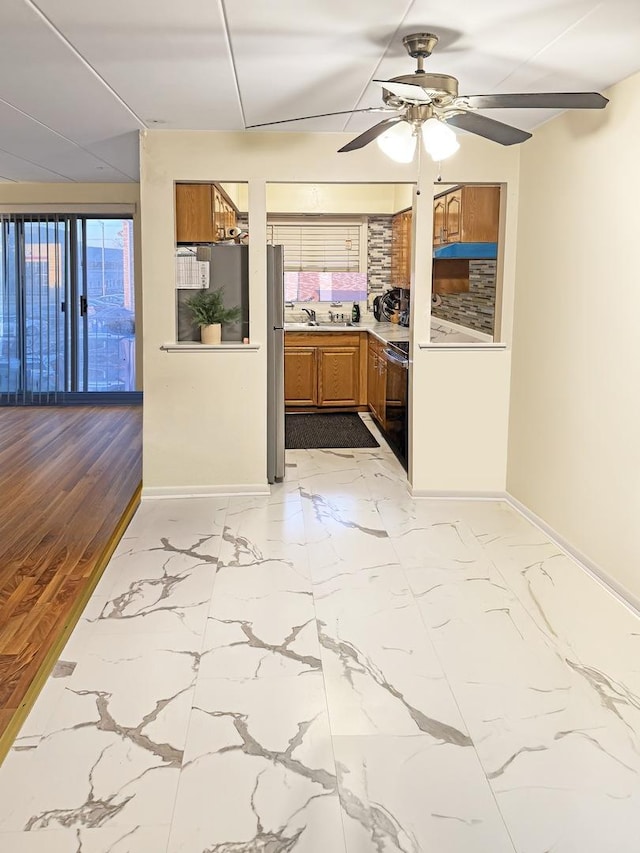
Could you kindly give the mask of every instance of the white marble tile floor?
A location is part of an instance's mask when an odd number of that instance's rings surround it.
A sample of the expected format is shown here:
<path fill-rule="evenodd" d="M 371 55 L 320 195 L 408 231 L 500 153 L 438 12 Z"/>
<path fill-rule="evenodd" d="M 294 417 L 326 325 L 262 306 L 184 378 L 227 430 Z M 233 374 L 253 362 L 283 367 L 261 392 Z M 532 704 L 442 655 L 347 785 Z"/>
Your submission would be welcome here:
<path fill-rule="evenodd" d="M 53 673 L 0 770 L 0 851 L 19 853 L 638 853 L 640 833 L 640 619 L 503 501 L 411 499 L 400 464 L 382 440 L 379 449 L 288 451 L 287 480 L 266 497 L 145 501 L 132 521 Z"/>

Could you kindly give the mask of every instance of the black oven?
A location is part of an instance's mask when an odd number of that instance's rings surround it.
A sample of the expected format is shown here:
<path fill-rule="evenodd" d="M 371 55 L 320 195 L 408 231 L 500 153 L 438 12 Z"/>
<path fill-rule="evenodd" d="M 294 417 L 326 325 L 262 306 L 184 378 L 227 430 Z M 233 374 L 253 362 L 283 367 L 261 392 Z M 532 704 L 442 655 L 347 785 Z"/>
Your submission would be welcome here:
<path fill-rule="evenodd" d="M 408 402 L 408 343 L 394 342 L 388 342 L 383 352 L 386 364 L 385 413 L 386 438 L 406 470 L 407 464 L 407 430 L 408 420 L 407 416 Z"/>

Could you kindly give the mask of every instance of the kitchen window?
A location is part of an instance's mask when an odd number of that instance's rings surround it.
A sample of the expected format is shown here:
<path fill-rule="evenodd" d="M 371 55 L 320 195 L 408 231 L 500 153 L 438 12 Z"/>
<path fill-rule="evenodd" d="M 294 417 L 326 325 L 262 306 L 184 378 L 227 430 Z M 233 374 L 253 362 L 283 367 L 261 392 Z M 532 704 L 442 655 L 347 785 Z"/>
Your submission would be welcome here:
<path fill-rule="evenodd" d="M 295 302 L 348 301 L 365 300 L 367 296 L 366 251 L 366 220 L 359 218 L 346 221 L 312 222 L 306 219 L 301 221 L 272 222 L 268 224 L 268 243 L 284 245 L 284 258 L 285 300 Z"/>

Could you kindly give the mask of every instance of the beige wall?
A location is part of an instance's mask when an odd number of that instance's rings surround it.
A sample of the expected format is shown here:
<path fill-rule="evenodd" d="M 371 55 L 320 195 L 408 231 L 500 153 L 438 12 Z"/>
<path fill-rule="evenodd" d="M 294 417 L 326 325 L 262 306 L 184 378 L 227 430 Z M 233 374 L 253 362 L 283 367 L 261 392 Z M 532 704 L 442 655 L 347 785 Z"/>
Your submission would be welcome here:
<path fill-rule="evenodd" d="M 522 150 L 517 276 L 508 476 L 508 490 L 636 597 L 640 597 L 640 540 L 637 533 L 640 502 L 640 336 L 637 329 L 640 306 L 636 253 L 639 232 L 637 139 L 640 135 L 640 74 L 612 88 L 607 110 L 596 113 L 568 113 L 538 130 Z"/>
<path fill-rule="evenodd" d="M 415 494 L 451 492 L 501 492 L 506 486 L 512 311 L 515 273 L 519 164 L 519 151 L 461 135 L 461 148 L 455 156 L 442 164 L 442 183 L 449 184 L 480 182 L 502 184 L 504 207 L 499 262 L 503 271 L 503 305 L 502 340 L 508 345 L 501 351 L 485 348 L 461 351 L 421 348 L 430 338 L 432 222 L 433 198 L 440 188 L 436 166 L 427 156 L 423 158 L 418 197 L 414 200 L 414 273 L 412 283 L 412 380 L 414 391 L 412 400 L 410 480 Z"/>
<path fill-rule="evenodd" d="M 361 215 L 372 214 L 391 214 L 395 213 L 394 200 L 396 189 L 394 184 L 289 183 L 268 183 L 267 188 L 267 209 L 269 214 L 357 214 Z"/>
<path fill-rule="evenodd" d="M 134 223 L 134 263 L 137 341 L 136 354 L 136 382 L 138 390 L 142 389 L 143 376 L 140 331 L 142 327 L 142 267 L 141 246 L 140 189 L 137 183 L 114 184 L 110 183 L 0 183 L 0 205 L 6 206 L 19 205 L 53 205 L 61 207 L 65 205 L 88 205 L 87 210 L 98 211 L 100 205 L 121 204 L 132 205 L 136 208 L 133 215 Z"/>
<path fill-rule="evenodd" d="M 394 164 L 373 145 L 349 154 L 336 154 L 350 134 L 234 133 L 147 131 L 141 137 L 141 188 L 144 289 L 145 406 L 144 411 L 144 487 L 146 495 L 266 489 L 266 363 L 265 258 L 267 183 L 309 184 L 350 183 L 412 184 L 417 178 L 416 164 Z M 249 182 L 251 342 L 260 345 L 259 351 L 170 353 L 160 349 L 175 336 L 174 245 L 174 181 Z M 507 420 L 509 353 L 469 353 L 469 370 L 461 370 L 451 362 L 459 402 L 472 394 L 485 370 L 490 374 L 483 400 L 485 408 L 482 431 L 476 428 L 477 416 L 470 411 L 465 454 L 460 454 L 457 423 L 462 402 L 450 411 L 441 398 L 443 366 L 415 344 L 429 339 L 431 242 L 431 215 L 435 166 L 429 162 L 422 171 L 421 213 L 417 220 L 416 281 L 413 298 L 414 346 L 412 433 L 417 437 L 411 475 L 416 489 L 493 490 L 505 487 L 506 465 L 505 448 L 486 450 L 485 435 L 504 436 Z M 506 289 L 510 295 L 513 285 L 518 166 L 518 152 L 465 135 L 461 150 L 442 172 L 447 182 L 472 181 L 508 183 L 509 197 L 507 252 L 505 257 Z"/>

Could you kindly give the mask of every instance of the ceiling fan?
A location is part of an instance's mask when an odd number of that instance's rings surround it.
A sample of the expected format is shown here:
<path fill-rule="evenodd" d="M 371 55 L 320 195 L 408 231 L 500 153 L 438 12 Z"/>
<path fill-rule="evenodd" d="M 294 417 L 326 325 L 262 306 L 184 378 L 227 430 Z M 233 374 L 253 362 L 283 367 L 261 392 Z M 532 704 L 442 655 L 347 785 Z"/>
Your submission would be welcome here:
<path fill-rule="evenodd" d="M 417 61 L 417 67 L 413 73 L 386 80 L 373 80 L 382 87 L 384 106 L 299 117 L 249 126 L 253 128 L 328 116 L 372 112 L 392 112 L 396 115 L 384 119 L 340 148 L 338 152 L 347 152 L 362 148 L 376 139 L 382 150 L 398 162 L 411 162 L 415 150 L 418 134 L 421 133 L 425 147 L 434 160 L 442 160 L 454 153 L 459 146 L 451 126 L 506 146 L 524 142 L 531 137 L 531 133 L 482 115 L 476 110 L 509 108 L 576 109 L 603 109 L 609 100 L 597 92 L 565 93 L 534 93 L 479 95 L 458 95 L 458 79 L 449 75 L 424 72 L 424 60 L 430 56 L 438 41 L 438 35 L 422 32 L 404 36 L 403 43 L 409 55 Z"/>

